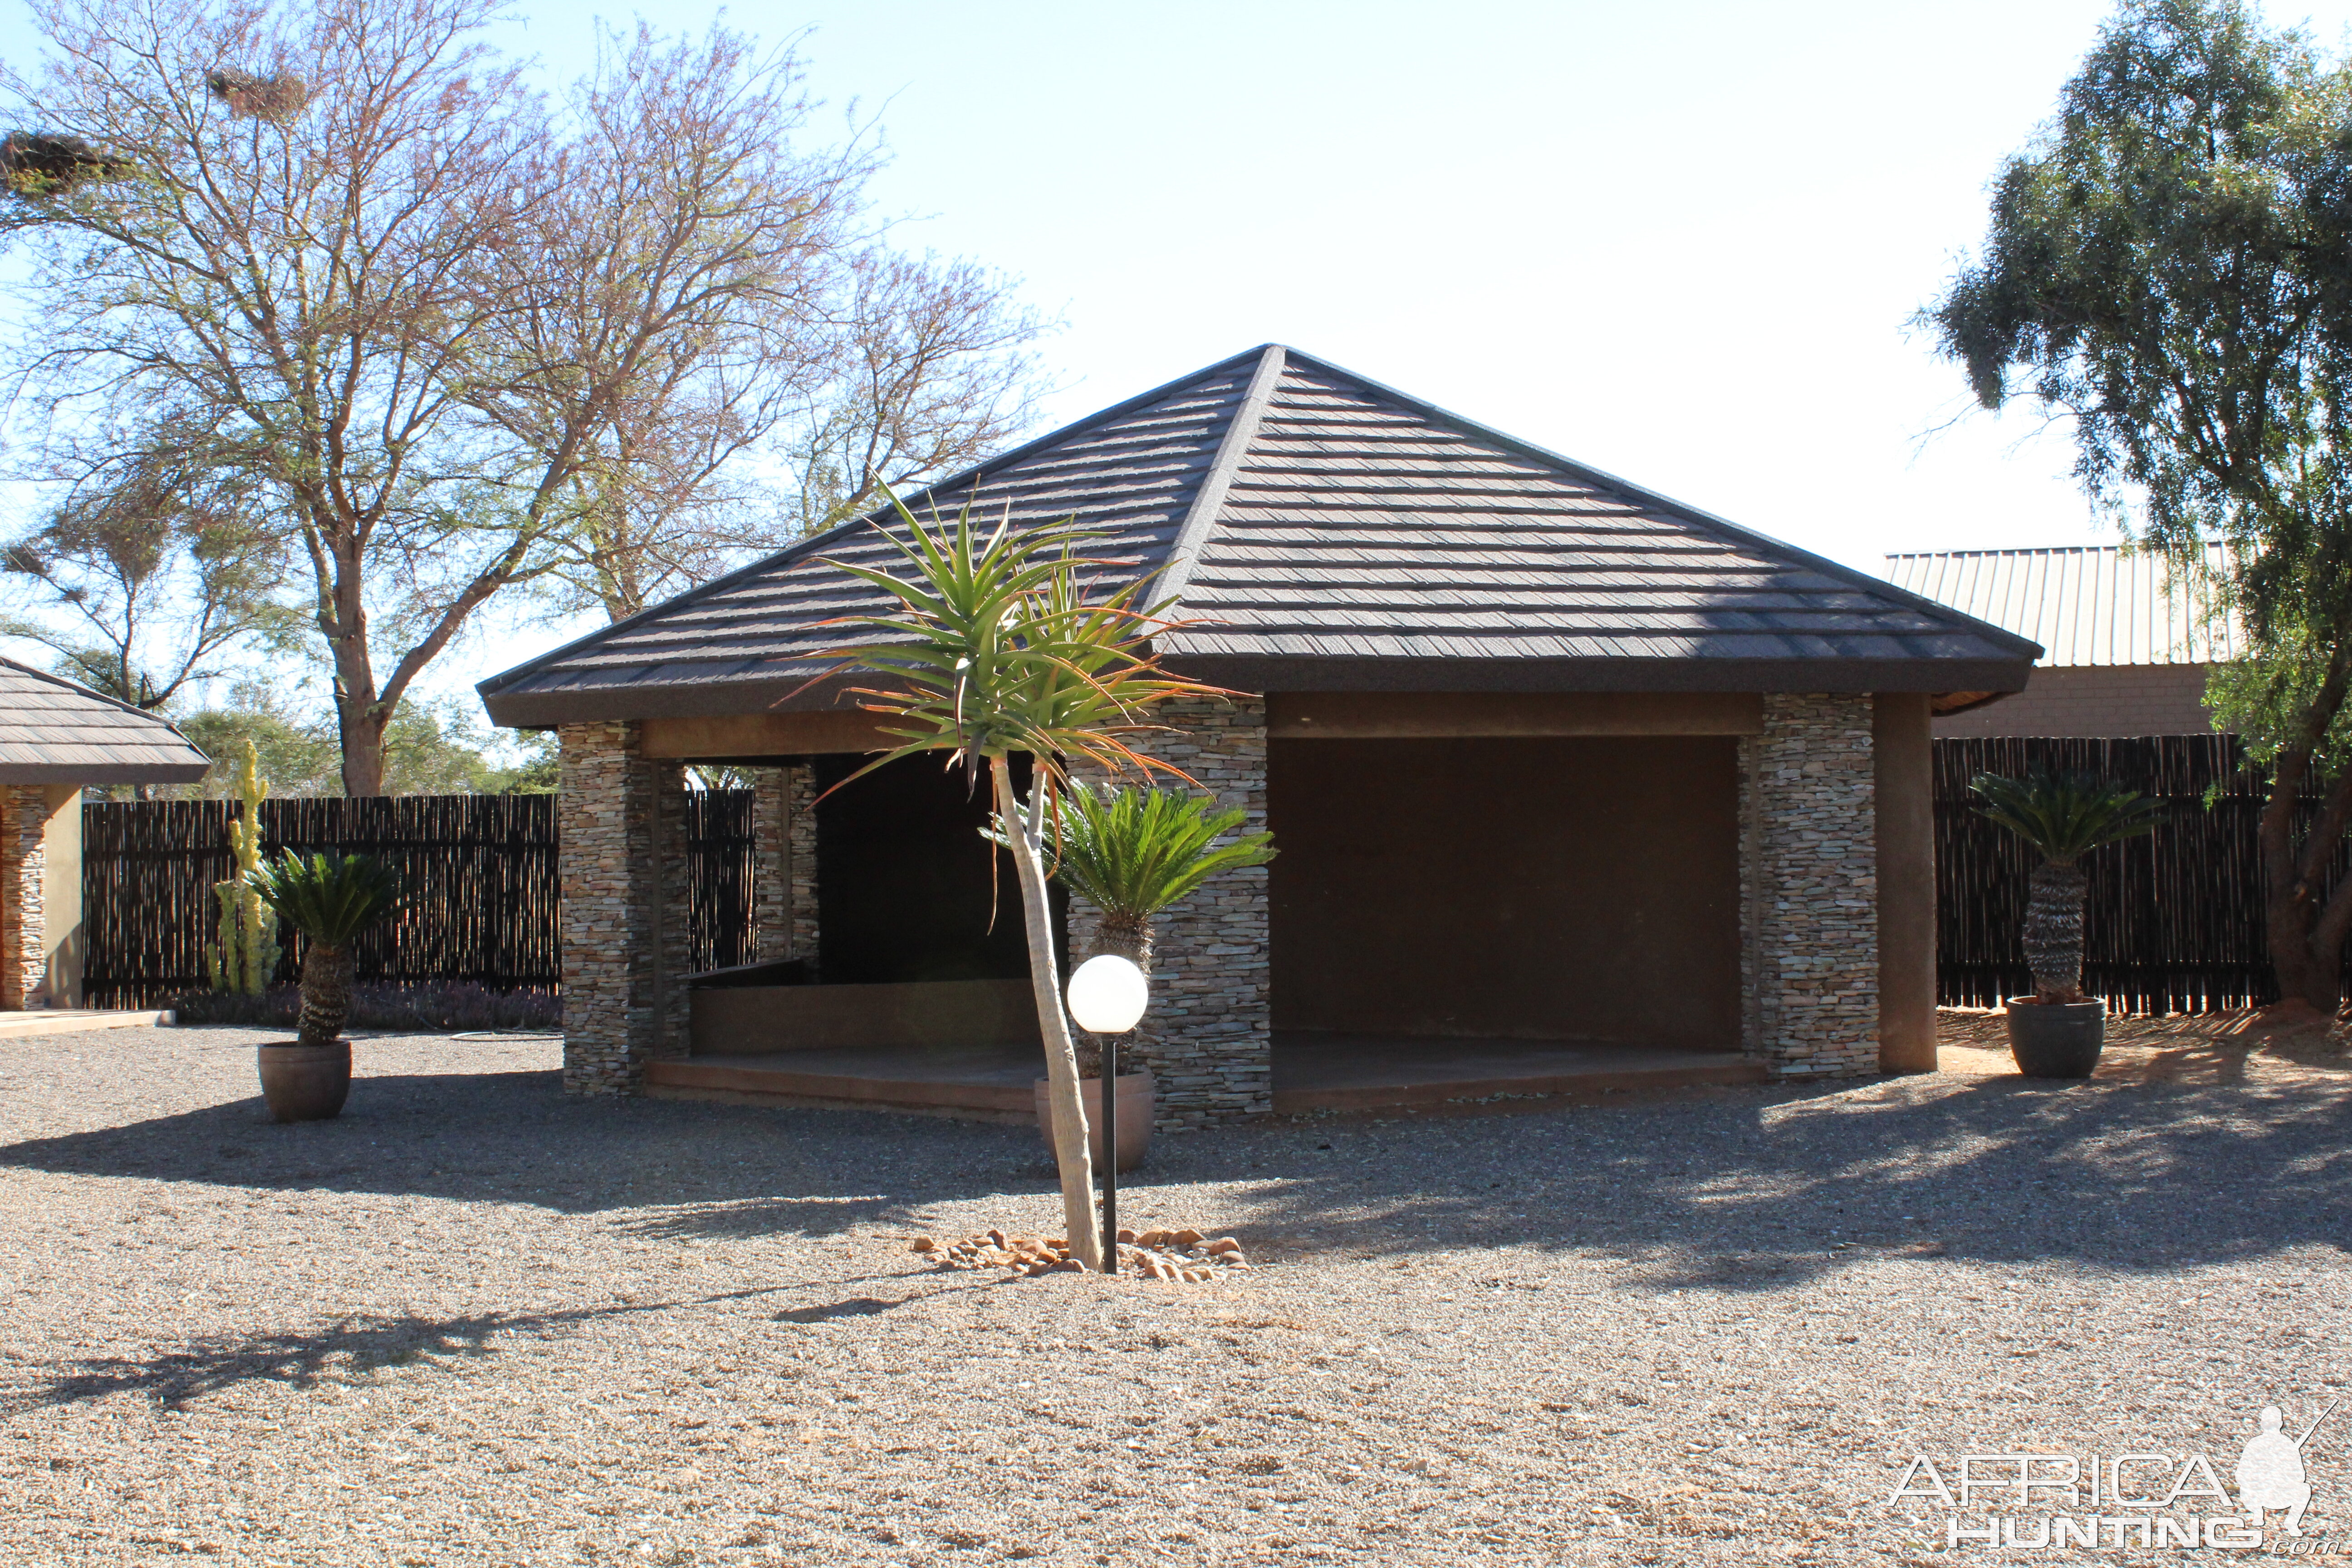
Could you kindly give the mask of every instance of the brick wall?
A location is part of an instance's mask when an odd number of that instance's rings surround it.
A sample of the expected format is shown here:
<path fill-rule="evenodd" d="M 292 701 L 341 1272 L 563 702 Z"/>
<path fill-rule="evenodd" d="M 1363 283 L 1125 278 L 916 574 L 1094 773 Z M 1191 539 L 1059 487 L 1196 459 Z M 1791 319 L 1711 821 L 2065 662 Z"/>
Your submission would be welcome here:
<path fill-rule="evenodd" d="M 1869 697 L 1771 693 L 1764 699 L 1764 730 L 1740 744 L 1743 1031 L 1746 1046 L 1780 1076 L 1849 1076 L 1877 1071 L 1878 975 L 1873 716 Z"/>
<path fill-rule="evenodd" d="M 2210 716 L 2202 702 L 2208 671 L 2202 665 L 2036 668 L 2027 689 L 1970 712 L 1935 720 L 1932 731 L 1937 738 L 2029 737 L 2103 738 L 2211 733 Z"/>

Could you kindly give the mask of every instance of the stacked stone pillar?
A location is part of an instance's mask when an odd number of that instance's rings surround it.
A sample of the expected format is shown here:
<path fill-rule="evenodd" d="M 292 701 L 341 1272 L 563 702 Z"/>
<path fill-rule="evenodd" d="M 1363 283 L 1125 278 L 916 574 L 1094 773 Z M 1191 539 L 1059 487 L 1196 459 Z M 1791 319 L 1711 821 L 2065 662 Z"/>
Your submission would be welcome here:
<path fill-rule="evenodd" d="M 50 815 L 49 786 L 36 784 L 0 786 L 0 1008 L 21 1011 L 40 994 L 47 973 L 45 837 Z"/>
<path fill-rule="evenodd" d="M 1841 1077 L 1876 1072 L 1879 1060 L 1879 942 L 1873 703 L 1869 696 L 1767 693 L 1762 733 L 1742 738 L 1740 752 L 1741 862 L 1743 869 L 1743 1032 L 1746 1047 L 1782 1077 Z"/>
<path fill-rule="evenodd" d="M 687 1055 L 688 912 L 683 776 L 680 763 L 643 756 L 636 723 L 602 721 L 561 728 L 560 870 L 564 907 L 562 952 L 565 1019 L 564 1087 L 571 1092 L 620 1094 L 637 1091 L 646 1061 Z"/>
<path fill-rule="evenodd" d="M 1155 922 L 1153 994 L 1145 1049 L 1154 1074 L 1159 1127 L 1171 1131 L 1223 1124 L 1271 1112 L 1270 906 L 1265 866 L 1228 870 L 1161 914 Z M 1265 713 L 1261 698 L 1237 701 L 1194 700 L 1163 705 L 1152 716 L 1174 732 L 1139 737 L 1137 749 L 1184 771 L 1223 806 L 1244 810 L 1244 833 L 1265 830 L 1267 806 Z M 1084 952 L 1073 929 L 1073 954 Z"/>
<path fill-rule="evenodd" d="M 814 968 L 817 956 L 817 931 L 814 768 L 804 763 L 753 770 L 754 950 L 758 963 L 801 959 Z"/>

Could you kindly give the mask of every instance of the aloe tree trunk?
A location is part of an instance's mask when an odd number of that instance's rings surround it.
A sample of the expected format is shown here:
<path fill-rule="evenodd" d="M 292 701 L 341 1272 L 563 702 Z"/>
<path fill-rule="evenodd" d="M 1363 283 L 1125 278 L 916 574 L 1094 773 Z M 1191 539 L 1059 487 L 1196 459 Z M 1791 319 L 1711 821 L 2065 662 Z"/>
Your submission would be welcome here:
<path fill-rule="evenodd" d="M 1046 1056 L 1053 1138 L 1063 1193 L 1066 1231 L 1070 1251 L 1088 1268 L 1100 1273 L 1104 1263 L 1095 1214 L 1088 1128 L 1080 1094 L 1077 1061 L 1060 994 L 1042 847 L 1043 816 L 1022 809 L 1013 791 L 1008 760 L 997 757 L 990 763 L 997 810 L 1006 827 L 1021 893 L 1034 999 Z M 1032 800 L 1038 796 L 1038 770 L 1033 770 Z"/>
<path fill-rule="evenodd" d="M 2082 973 L 2086 875 L 2078 864 L 2043 861 L 2032 874 L 2022 934 L 2024 950 L 2039 1002 L 2071 1003 L 2083 1001 Z"/>

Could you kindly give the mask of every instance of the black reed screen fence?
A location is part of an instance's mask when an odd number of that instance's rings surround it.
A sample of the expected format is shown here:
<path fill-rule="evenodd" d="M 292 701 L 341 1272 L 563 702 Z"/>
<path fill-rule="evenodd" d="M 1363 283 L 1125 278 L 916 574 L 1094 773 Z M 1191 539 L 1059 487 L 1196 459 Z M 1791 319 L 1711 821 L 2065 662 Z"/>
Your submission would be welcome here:
<path fill-rule="evenodd" d="M 2084 989 L 2129 1012 L 2202 1011 L 2276 1000 L 2275 976 L 2266 956 L 2257 825 L 2268 787 L 2263 776 L 2242 769 L 2242 751 L 2232 736 L 2179 736 L 2110 740 L 1955 739 L 1934 742 L 1939 1000 L 1946 1005 L 1988 1006 L 2032 988 L 2021 948 L 2021 921 L 2034 856 L 2014 835 L 1975 814 L 1968 782 L 1981 772 L 2020 776 L 2036 765 L 2090 773 L 2159 797 L 2172 808 L 2169 819 L 2155 834 L 2101 850 L 2086 860 L 2089 886 L 2085 915 Z M 2317 814 L 2319 785 L 2313 784 L 2301 805 L 2298 832 Z M 2340 858 L 2335 876 L 2345 875 L 2348 858 Z"/>
<path fill-rule="evenodd" d="M 382 855 L 398 869 L 405 893 L 395 913 L 356 943 L 357 979 L 368 983 L 467 981 L 496 988 L 555 987 L 561 977 L 556 798 L 542 795 L 293 799 L 262 803 L 264 851 L 331 849 Z M 226 834 L 237 806 L 219 801 L 89 803 L 83 809 L 85 991 L 91 1006 L 142 1005 L 208 984 L 205 951 L 215 936 L 219 909 L 211 889 L 234 870 Z M 698 968 L 748 961 L 751 935 L 750 792 L 695 792 L 687 807 L 690 961 Z M 290 983 L 299 973 L 299 944 L 288 935 L 276 979 Z"/>

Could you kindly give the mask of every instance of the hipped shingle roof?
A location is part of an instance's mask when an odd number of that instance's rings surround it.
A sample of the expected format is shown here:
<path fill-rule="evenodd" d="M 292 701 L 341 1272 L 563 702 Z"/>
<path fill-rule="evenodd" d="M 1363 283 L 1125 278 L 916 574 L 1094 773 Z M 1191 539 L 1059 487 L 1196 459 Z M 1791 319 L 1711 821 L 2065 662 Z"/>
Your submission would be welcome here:
<path fill-rule="evenodd" d="M 2038 648 L 2027 639 L 1476 425 L 1292 350 L 1270 344 L 1110 408 L 910 499 L 916 515 L 952 515 L 969 501 L 991 525 L 1008 512 L 1017 527 L 1076 518 L 1102 535 L 1088 551 L 1129 572 L 1154 572 L 1189 625 L 1159 639 L 1170 668 L 1239 689 L 1997 691 L 2021 689 Z M 481 683 L 491 717 L 508 725 L 760 710 L 793 693 L 825 667 L 823 651 L 855 634 L 822 622 L 880 606 L 881 597 L 824 560 L 896 564 L 881 512 L 794 547 Z M 791 704 L 821 707 L 835 699 L 818 689 Z"/>
<path fill-rule="evenodd" d="M 166 721 L 68 680 L 0 658 L 0 784 L 152 784 L 194 782 L 209 770 L 210 761 Z"/>

